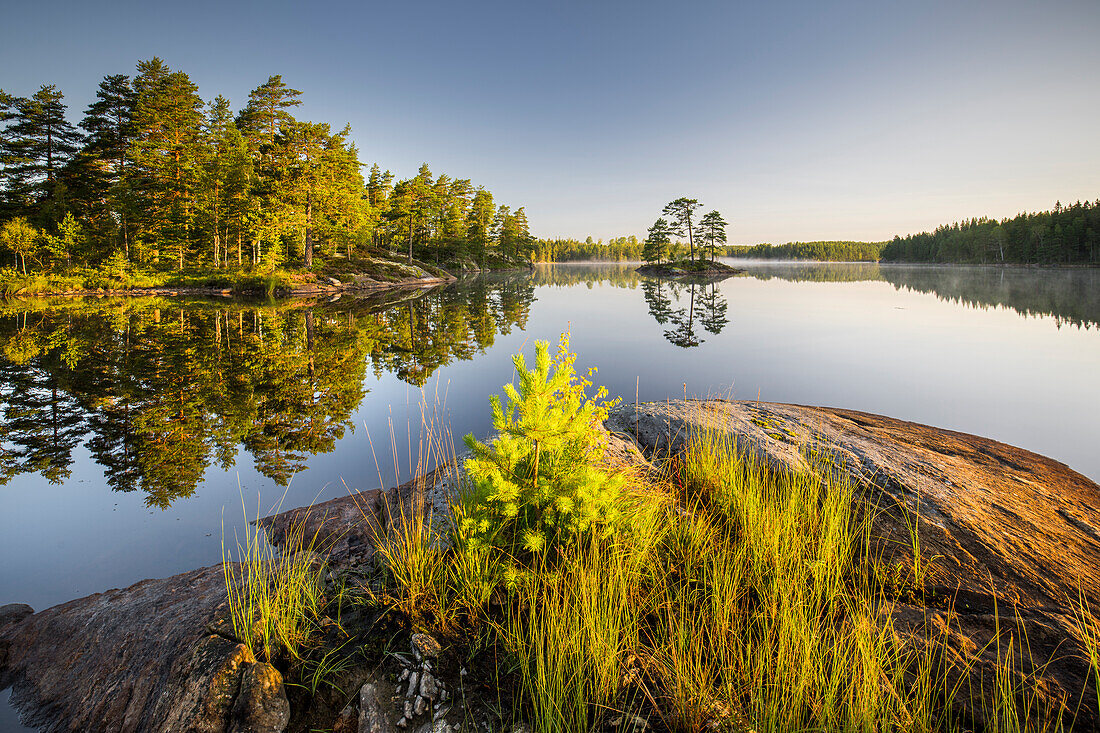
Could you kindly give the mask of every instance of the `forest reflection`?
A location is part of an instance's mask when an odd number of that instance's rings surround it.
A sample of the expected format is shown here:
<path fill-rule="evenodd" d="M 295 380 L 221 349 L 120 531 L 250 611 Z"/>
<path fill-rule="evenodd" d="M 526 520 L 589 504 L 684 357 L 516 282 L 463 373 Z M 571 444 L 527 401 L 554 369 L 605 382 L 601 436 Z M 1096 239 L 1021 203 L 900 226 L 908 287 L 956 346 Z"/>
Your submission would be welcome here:
<path fill-rule="evenodd" d="M 453 362 L 472 359 L 514 328 L 524 330 L 538 287 L 612 287 L 640 290 L 649 314 L 670 343 L 689 349 L 722 332 L 730 322 L 726 297 L 745 278 L 824 282 L 877 281 L 976 308 L 1008 307 L 1025 316 L 1052 316 L 1059 326 L 1100 327 L 1100 270 L 846 264 L 752 264 L 745 275 L 719 283 L 666 281 L 640 277 L 631 265 L 540 265 L 534 272 L 479 276 L 436 290 L 397 291 L 369 298 L 344 297 L 334 302 L 293 301 L 261 304 L 157 298 L 0 301 L 0 486 L 19 474 L 37 474 L 55 484 L 71 477 L 75 452 L 82 446 L 103 469 L 107 483 L 116 490 L 142 492 L 150 506 L 164 507 L 194 492 L 208 468 L 230 469 L 243 451 L 261 473 L 284 486 L 312 455 L 330 452 L 352 427 L 351 417 L 365 399 L 367 377 L 391 374 L 411 385 L 423 386 L 437 369 Z"/>
<path fill-rule="evenodd" d="M 636 263 L 538 265 L 531 278 L 539 286 L 562 287 L 585 285 L 590 288 L 603 283 L 617 288 L 642 289 L 651 314 L 660 326 L 673 325 L 664 332 L 668 341 L 688 348 L 703 342 L 700 330 L 718 334 L 725 325 L 725 302 L 721 292 L 743 277 L 766 281 L 774 279 L 796 282 L 840 283 L 876 281 L 889 283 L 897 290 L 935 295 L 938 299 L 979 309 L 1008 308 L 1026 317 L 1052 317 L 1059 327 L 1068 325 L 1086 329 L 1100 328 L 1100 268 L 1044 268 L 856 263 L 821 263 L 730 260 L 731 264 L 744 267 L 746 272 L 716 287 L 696 282 L 695 287 L 667 280 L 660 283 L 635 273 Z"/>
<path fill-rule="evenodd" d="M 367 368 L 377 376 L 390 372 L 411 385 L 422 386 L 436 369 L 453 361 L 470 359 L 491 346 L 497 335 L 524 328 L 535 294 L 526 275 L 477 279 L 434 291 L 403 291 L 365 299 L 342 298 L 332 303 L 301 301 L 265 305 L 155 298 L 73 300 L 60 302 L 10 302 L 0 305 L 0 485 L 23 473 L 36 473 L 56 484 L 71 476 L 74 449 L 83 445 L 104 470 L 107 482 L 116 491 L 143 491 L 148 506 L 166 508 L 176 499 L 192 495 L 208 466 L 233 467 L 242 448 L 261 473 L 284 486 L 311 455 L 329 452 L 352 426 L 350 418 L 364 398 Z"/>

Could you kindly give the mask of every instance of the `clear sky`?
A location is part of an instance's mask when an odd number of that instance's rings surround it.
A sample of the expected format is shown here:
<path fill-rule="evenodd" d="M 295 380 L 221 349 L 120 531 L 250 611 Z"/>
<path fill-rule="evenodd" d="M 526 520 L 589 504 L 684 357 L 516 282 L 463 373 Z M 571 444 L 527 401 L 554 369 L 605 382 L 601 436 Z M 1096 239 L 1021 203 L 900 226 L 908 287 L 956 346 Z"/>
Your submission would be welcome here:
<path fill-rule="evenodd" d="M 1002 217 L 1067 201 L 1100 198 L 1100 3 L 1096 0 L 909 2 L 645 2 L 523 2 L 162 2 L 34 2 L 3 0 L 0 88 L 24 96 L 51 82 L 65 92 L 74 124 L 106 74 L 132 73 L 136 62 L 156 55 L 193 78 L 205 100 L 224 93 L 240 109 L 249 91 L 275 73 L 305 94 L 296 116 L 339 126 L 350 122 L 362 158 L 409 178 L 420 164 L 488 187 L 502 204 L 525 205 L 536 236 L 606 237 L 643 233 L 669 199 L 690 196 L 726 215 L 732 242 L 887 238 L 978 215 Z"/>

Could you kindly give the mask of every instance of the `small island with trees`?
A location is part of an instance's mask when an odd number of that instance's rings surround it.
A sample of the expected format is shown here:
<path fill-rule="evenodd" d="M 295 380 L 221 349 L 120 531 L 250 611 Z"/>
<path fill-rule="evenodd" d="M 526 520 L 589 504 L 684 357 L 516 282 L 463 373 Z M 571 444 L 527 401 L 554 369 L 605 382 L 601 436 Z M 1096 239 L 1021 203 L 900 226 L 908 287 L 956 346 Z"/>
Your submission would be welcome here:
<path fill-rule="evenodd" d="M 663 213 L 671 219 L 660 218 L 649 228 L 642 255 L 646 264 L 636 270 L 641 274 L 663 277 L 712 279 L 729 277 L 744 271 L 719 262 L 715 258 L 719 246 L 724 246 L 727 240 L 726 231 L 728 224 L 717 210 L 705 214 L 696 226 L 692 220 L 695 210 L 703 206 L 695 199 L 681 197 L 664 206 Z M 680 237 L 688 236 L 688 258 L 674 259 L 672 239 L 673 234 Z M 696 257 L 696 241 L 698 241 L 698 257 Z M 710 257 L 705 256 L 708 248 Z"/>

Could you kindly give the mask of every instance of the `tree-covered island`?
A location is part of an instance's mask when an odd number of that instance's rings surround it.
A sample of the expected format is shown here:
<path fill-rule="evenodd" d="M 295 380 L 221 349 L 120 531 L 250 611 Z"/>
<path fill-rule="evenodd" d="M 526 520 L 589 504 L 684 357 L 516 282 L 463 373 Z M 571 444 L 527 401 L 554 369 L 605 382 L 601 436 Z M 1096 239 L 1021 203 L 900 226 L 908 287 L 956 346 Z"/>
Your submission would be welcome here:
<path fill-rule="evenodd" d="M 698 222 L 693 221 L 696 212 L 702 205 L 695 199 L 681 197 L 665 205 L 663 212 L 669 219 L 660 218 L 649 228 L 642 255 L 645 264 L 638 270 L 641 274 L 674 277 L 727 277 L 741 271 L 715 260 L 719 246 L 724 247 L 727 240 L 726 229 L 728 224 L 716 209 L 702 216 Z M 673 235 L 681 239 L 686 236 L 688 244 L 687 258 L 678 258 L 683 252 L 682 242 L 673 243 Z"/>

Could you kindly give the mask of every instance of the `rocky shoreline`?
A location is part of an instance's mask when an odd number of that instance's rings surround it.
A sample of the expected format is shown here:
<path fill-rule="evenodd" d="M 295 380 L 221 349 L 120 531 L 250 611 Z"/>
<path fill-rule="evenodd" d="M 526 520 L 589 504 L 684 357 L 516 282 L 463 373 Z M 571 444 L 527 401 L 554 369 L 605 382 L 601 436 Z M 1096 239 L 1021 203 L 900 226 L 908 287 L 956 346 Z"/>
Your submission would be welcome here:
<path fill-rule="evenodd" d="M 450 276 L 445 278 L 441 277 L 406 278 L 394 281 L 381 281 L 367 280 L 346 282 L 333 278 L 325 278 L 315 284 L 278 292 L 277 294 L 293 297 L 348 292 L 373 292 L 390 289 L 427 287 L 454 282 L 457 278 Z M 189 296 L 208 297 L 237 297 L 249 294 L 249 291 L 240 292 L 227 288 L 205 287 L 162 287 L 126 289 L 103 289 L 34 293 L 32 297 L 70 297 L 74 298 L 97 297 Z"/>
<path fill-rule="evenodd" d="M 1075 612 L 1081 602 L 1100 609 L 1100 486 L 1056 461 L 988 439 L 850 410 L 759 402 L 678 400 L 621 407 L 607 419 L 612 462 L 646 472 L 653 457 L 676 454 L 694 428 L 729 432 L 741 447 L 780 471 L 802 466 L 808 445 L 829 454 L 831 469 L 852 480 L 875 511 L 873 525 L 879 550 L 888 562 L 912 563 L 914 527 L 931 568 L 923 585 L 900 590 L 883 621 L 912 649 L 937 644 L 945 657 L 975 660 L 951 684 L 976 692 L 972 699 L 954 701 L 960 715 L 980 725 L 984 711 L 974 703 L 988 698 L 997 678 L 997 646 L 1001 637 L 1026 635 L 1032 659 L 1013 675 L 1039 674 L 1044 703 L 1059 711 L 1067 729 L 1096 730 L 1100 720 Z M 35 613 L 23 605 L 0 606 L 0 688 L 12 686 L 12 702 L 27 723 L 48 731 L 264 731 L 307 730 L 313 724 L 344 731 L 443 733 L 479 719 L 462 662 L 430 638 L 387 627 L 386 638 L 406 640 L 374 665 L 348 670 L 340 681 L 345 697 L 334 696 L 309 715 L 294 706 L 303 696 L 285 686 L 279 669 L 256 660 L 228 627 L 222 564 L 94 595 Z M 451 484 L 442 470 L 396 488 L 363 492 L 261 520 L 271 542 L 289 552 L 311 549 L 326 558 L 333 577 L 353 577 L 372 562 L 375 538 L 394 529 L 394 508 L 413 512 L 414 498 L 426 491 L 428 520 L 444 511 Z M 378 630 L 379 619 L 355 614 L 341 620 L 345 627 Z M 288 529 L 305 521 L 304 545 L 288 546 L 294 536 Z"/>

